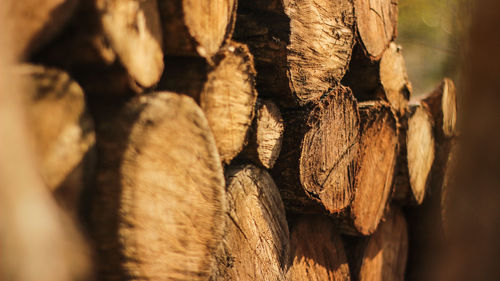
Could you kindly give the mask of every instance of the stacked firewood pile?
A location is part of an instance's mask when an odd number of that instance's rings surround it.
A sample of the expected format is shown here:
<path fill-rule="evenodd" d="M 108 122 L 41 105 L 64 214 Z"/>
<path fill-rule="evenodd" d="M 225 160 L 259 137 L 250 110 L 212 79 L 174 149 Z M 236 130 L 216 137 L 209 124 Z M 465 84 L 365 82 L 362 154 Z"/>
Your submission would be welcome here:
<path fill-rule="evenodd" d="M 12 1 L 9 15 L 16 55 L 24 64 L 14 67 L 26 86 L 28 120 L 32 131 L 37 162 L 44 184 L 88 239 L 97 280 L 393 280 L 418 279 L 419 266 L 425 259 L 422 249 L 446 233 L 446 176 L 456 131 L 456 101 L 454 83 L 446 78 L 432 93 L 414 100 L 400 45 L 394 43 L 397 33 L 397 1 L 341 0 L 168 0 L 43 0 L 34 7 Z"/>

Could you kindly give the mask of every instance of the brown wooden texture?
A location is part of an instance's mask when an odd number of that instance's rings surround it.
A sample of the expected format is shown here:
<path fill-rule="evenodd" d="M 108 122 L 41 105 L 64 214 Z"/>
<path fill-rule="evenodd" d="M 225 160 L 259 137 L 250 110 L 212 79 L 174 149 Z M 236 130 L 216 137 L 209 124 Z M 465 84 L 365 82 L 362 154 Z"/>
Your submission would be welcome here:
<path fill-rule="evenodd" d="M 456 90 L 453 81 L 446 77 L 437 88 L 422 100 L 422 102 L 428 109 L 434 120 L 435 128 L 434 132 L 436 137 L 447 138 L 455 136 L 456 134 L 457 106 Z"/>
<path fill-rule="evenodd" d="M 77 13 L 72 19 L 63 33 L 52 43 L 38 53 L 36 57 L 36 61 L 68 70 L 81 84 L 87 94 L 103 96 L 123 96 L 143 92 L 145 88 L 153 87 L 160 79 L 164 68 L 162 44 L 162 33 L 156 0 L 139 1 L 139 0 L 114 1 L 97 0 L 95 1 L 82 1 Z"/>
<path fill-rule="evenodd" d="M 63 28 L 67 22 L 73 15 L 80 0 L 46 0 L 42 1 L 36 0 L 19 1 L 15 0 L 4 0 L 4 2 L 0 16 L 3 20 L 2 23 L 11 36 L 9 39 L 12 43 L 11 46 L 14 57 L 21 59 L 28 59 L 31 55 L 53 39 Z"/>
<path fill-rule="evenodd" d="M 351 252 L 349 257 L 352 267 L 353 280 L 364 281 L 403 281 L 406 266 L 408 251 L 408 233 L 406 220 L 401 210 L 393 207 L 388 213 L 375 233 L 371 236 L 360 240 L 351 248 Z"/>
<path fill-rule="evenodd" d="M 237 0 L 207 0 L 203 1 L 191 0 L 158 0 L 164 33 L 165 45 L 165 52 L 169 55 L 194 55 L 203 57 L 210 61 L 224 43 L 231 38 L 235 21 Z"/>
<path fill-rule="evenodd" d="M 344 214 L 340 215 L 343 228 L 348 233 L 367 235 L 371 234 L 376 230 L 379 223 L 383 216 L 391 194 L 396 161 L 398 140 L 397 127 L 397 121 L 389 105 L 381 102 L 363 102 L 358 104 L 360 116 L 360 125 L 361 131 L 358 164 L 358 168 L 355 178 L 355 190 L 352 203 Z"/>
<path fill-rule="evenodd" d="M 167 73 L 161 85 L 170 90 L 175 90 L 190 95 L 197 101 L 204 112 L 214 136 L 219 153 L 222 161 L 227 165 L 244 147 L 248 131 L 252 123 L 257 95 L 255 88 L 255 73 L 253 58 L 246 45 L 235 42 L 231 42 L 222 48 L 215 58 L 215 66 L 211 67 L 202 60 L 189 58 L 181 58 L 174 61 L 186 63 L 180 70 L 174 64 L 172 68 L 167 64 L 167 71 L 178 72 L 170 77 Z"/>
<path fill-rule="evenodd" d="M 17 44 L 15 37 L 10 35 L 10 30 L 5 26 L 7 17 L 0 16 L 0 75 L 0 226 L 0 254 L 1 258 L 0 267 L 0 280 L 30 281 L 34 280 L 47 281 L 60 281 L 83 280 L 89 279 L 90 261 L 85 243 L 71 220 L 60 210 L 40 176 L 40 169 L 34 156 L 35 152 L 30 142 L 34 136 L 29 128 L 26 114 L 28 110 L 22 100 L 24 95 L 29 95 L 22 86 L 22 78 L 13 71 L 18 45 L 10 49 L 11 44 Z M 6 2 L 0 1 L 0 15 L 4 15 Z"/>
<path fill-rule="evenodd" d="M 213 270 L 215 253 L 222 239 L 224 227 L 224 216 L 227 206 L 225 194 L 223 173 L 213 137 L 203 113 L 191 98 L 174 93 L 162 92 L 133 99 L 117 112 L 107 107 L 97 123 L 98 148 L 100 152 L 99 168 L 91 215 L 91 228 L 98 252 L 99 275 L 104 280 L 133 280 L 156 279 L 206 280 Z"/>
<path fill-rule="evenodd" d="M 16 72 L 21 76 L 23 84 L 26 85 L 26 102 L 29 128 L 33 134 L 34 147 L 37 154 L 37 161 L 44 183 L 55 195 L 61 205 L 66 209 L 75 214 L 79 208 L 80 195 L 83 190 L 90 182 L 90 178 L 94 170 L 95 158 L 95 134 L 92 119 L 87 110 L 83 92 L 79 85 L 64 72 L 59 70 L 32 65 L 23 65 L 16 68 Z"/>
<path fill-rule="evenodd" d="M 266 171 L 251 165 L 243 165 L 241 166 L 231 166 L 226 170 L 227 194 L 229 208 L 226 218 L 227 227 L 221 252 L 217 255 L 218 270 L 216 275 L 211 280 L 283 280 L 289 257 L 289 235 L 284 206 L 278 189 L 270 176 Z"/>
<path fill-rule="evenodd" d="M 345 252 L 343 243 L 332 221 L 328 217 L 314 216 L 300 216 L 295 222 L 292 227 L 291 233 L 292 263 L 289 269 L 287 277 L 291 281 L 308 280 L 321 281 L 319 280 L 338 281 L 351 281 L 349 268 Z"/>
<path fill-rule="evenodd" d="M 331 214 L 336 213 L 347 207 L 352 199 L 359 143 L 359 116 L 356 102 L 348 88 L 341 87 L 326 96 L 317 104 L 310 108 L 282 112 L 285 122 L 285 128 L 282 151 L 272 172 L 275 179 L 281 191 L 287 208 L 297 212 L 322 212 Z"/>
<path fill-rule="evenodd" d="M 366 53 L 370 58 L 375 60 L 379 58 L 392 40 L 396 37 L 398 14 L 398 0 L 379 0 L 375 1 L 371 0 L 354 0 L 356 23 L 359 39 L 363 46 Z"/>
<path fill-rule="evenodd" d="M 256 105 L 254 121 L 250 130 L 248 143 L 243 152 L 242 151 L 243 157 L 250 159 L 255 164 L 263 167 L 269 169 L 273 167 L 279 155 L 281 150 L 284 127 L 284 122 L 279 108 L 270 100 L 266 100 L 258 99 Z"/>
<path fill-rule="evenodd" d="M 435 150 L 435 144 L 433 130 L 433 120 L 425 107 L 418 103 L 410 106 L 406 115 L 402 120 L 402 127 L 400 131 L 399 143 L 400 149 L 397 164 L 397 171 L 395 177 L 393 198 L 406 204 L 417 205 L 421 204 L 425 196 L 428 178 L 434 160 Z"/>
<path fill-rule="evenodd" d="M 280 104 L 290 107 L 305 104 L 312 101 L 318 101 L 322 95 L 334 87 L 344 74 L 350 58 L 354 40 L 354 12 L 352 0 L 329 1 L 298 0 L 288 1 L 259 1 L 241 0 L 239 4 L 238 16 L 235 33 L 235 38 L 249 45 L 251 51 L 254 55 L 256 60 L 258 87 L 259 93 L 275 98 Z"/>

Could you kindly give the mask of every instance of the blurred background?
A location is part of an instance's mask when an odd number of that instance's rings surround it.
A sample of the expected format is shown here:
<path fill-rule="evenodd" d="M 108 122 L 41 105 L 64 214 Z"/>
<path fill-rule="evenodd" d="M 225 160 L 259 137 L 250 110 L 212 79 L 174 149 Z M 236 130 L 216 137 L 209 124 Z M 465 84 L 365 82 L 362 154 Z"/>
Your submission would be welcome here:
<path fill-rule="evenodd" d="M 460 79 L 460 66 L 463 61 L 464 44 L 472 7 L 473 0 L 401 0 L 399 4 L 398 43 L 402 46 L 409 77 L 414 89 L 415 96 L 426 94 L 433 90 L 440 82 L 443 77 L 450 77 L 458 84 Z"/>

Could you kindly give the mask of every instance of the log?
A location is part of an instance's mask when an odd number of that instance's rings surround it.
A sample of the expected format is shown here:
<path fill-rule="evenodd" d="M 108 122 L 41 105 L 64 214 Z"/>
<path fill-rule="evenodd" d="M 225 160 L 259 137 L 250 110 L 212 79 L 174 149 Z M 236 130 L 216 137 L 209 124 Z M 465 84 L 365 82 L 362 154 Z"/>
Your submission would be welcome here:
<path fill-rule="evenodd" d="M 346 247 L 351 250 L 348 257 L 351 265 L 353 280 L 362 281 L 370 280 L 371 281 L 403 281 L 404 279 L 408 252 L 408 233 L 406 220 L 401 210 L 394 207 L 390 209 L 384 220 L 379 226 L 376 232 L 371 236 L 361 239 Z"/>
<path fill-rule="evenodd" d="M 310 108 L 285 111 L 283 115 L 285 122 L 285 128 L 282 151 L 272 171 L 274 178 L 279 180 L 279 184 L 286 207 L 292 212 L 322 213 L 333 214 L 339 212 L 349 205 L 354 190 L 354 179 L 359 143 L 359 117 L 356 102 L 349 89 L 344 87 L 340 87 L 326 96 L 318 103 Z"/>
<path fill-rule="evenodd" d="M 335 1 L 296 0 L 290 1 L 256 1 L 244 0 L 239 2 L 238 17 L 234 36 L 236 40 L 247 43 L 256 60 L 258 92 L 272 98 L 287 107 L 291 107 L 317 101 L 340 81 L 347 67 L 354 42 L 354 11 L 352 1 L 347 0 Z"/>
<path fill-rule="evenodd" d="M 398 1 L 390 0 L 371 1 L 369 0 L 354 0 L 354 7 L 356 19 L 356 24 L 359 40 L 362 43 L 363 49 L 368 57 L 373 60 L 378 60 L 392 40 L 395 39 L 397 31 L 398 13 Z"/>
<path fill-rule="evenodd" d="M 342 225 L 342 230 L 349 234 L 371 235 L 376 230 L 379 223 L 383 216 L 391 194 L 397 154 L 398 136 L 396 118 L 389 105 L 381 102 L 363 102 L 358 104 L 360 116 L 360 126 L 361 130 L 360 145 L 358 163 L 358 168 L 355 178 L 355 190 L 352 203 L 349 207 L 340 217 L 340 221 Z"/>
<path fill-rule="evenodd" d="M 11 48 L 14 57 L 23 60 L 29 59 L 31 55 L 53 39 L 63 28 L 74 13 L 80 0 L 46 0 L 42 1 L 32 0 L 25 1 L 9 0 L 4 0 L 4 4 L 0 13 L 0 18 L 4 19 L 5 30 L 11 34 L 10 40 L 12 40 Z"/>
<path fill-rule="evenodd" d="M 357 99 L 361 101 L 374 100 L 387 100 L 400 116 L 406 113 L 408 101 L 412 93 L 412 87 L 407 75 L 406 68 L 401 46 L 392 42 L 384 52 L 380 61 L 373 61 L 369 59 L 363 54 L 359 42 L 354 48 L 353 57 L 349 66 L 349 70 L 342 82 L 351 88 Z"/>
<path fill-rule="evenodd" d="M 256 104 L 255 115 L 249 134 L 249 139 L 247 145 L 242 153 L 243 157 L 248 159 L 257 165 L 269 169 L 273 167 L 279 155 L 281 150 L 284 127 L 283 119 L 280 111 L 276 104 L 269 100 L 258 99 Z"/>
<path fill-rule="evenodd" d="M 30 94 L 23 89 L 21 77 L 14 71 L 16 46 L 9 46 L 17 44 L 7 27 L 6 17 L 0 17 L 0 77 L 0 211 L 0 254 L 1 258 L 0 267 L 0 280 L 22 280 L 57 281 L 88 280 L 92 278 L 89 273 L 91 262 L 86 244 L 73 222 L 57 205 L 39 174 L 39 170 L 30 141 L 33 137 L 28 127 L 26 115 L 28 110 L 22 100 L 23 96 Z M 6 2 L 0 0 L 0 11 L 4 11 Z"/>
<path fill-rule="evenodd" d="M 224 216 L 227 204 L 225 195 L 223 173 L 213 137 L 203 113 L 191 98 L 174 93 L 162 92 L 136 98 L 116 110 L 111 110 L 109 106 L 104 107 L 97 124 L 98 148 L 100 152 L 100 165 L 91 210 L 91 231 L 97 247 L 100 280 L 147 280 L 151 279 L 206 280 L 214 268 L 214 255 L 221 242 L 224 228 Z"/>
<path fill-rule="evenodd" d="M 292 262 L 287 275 L 288 280 L 317 280 L 340 281 L 350 281 L 350 272 L 345 252 L 343 243 L 331 220 L 325 217 L 308 215 L 310 216 L 302 216 L 294 223 L 291 234 Z"/>
<path fill-rule="evenodd" d="M 193 55 L 202 57 L 210 61 L 224 43 L 231 38 L 234 27 L 236 12 L 237 0 L 209 0 L 200 2 L 196 0 L 158 0 L 165 42 L 165 50 L 168 55 L 182 55 L 180 56 Z"/>
<path fill-rule="evenodd" d="M 435 154 L 433 129 L 433 122 L 429 113 L 419 102 L 410 106 L 409 110 L 406 116 L 402 121 L 399 140 L 400 150 L 397 161 L 397 169 L 394 182 L 394 189 L 393 198 L 405 204 L 418 205 L 422 203 L 425 195 L 428 178 L 434 159 Z"/>
<path fill-rule="evenodd" d="M 235 42 L 230 42 L 215 57 L 215 68 L 207 64 L 202 60 L 192 59 L 183 60 L 178 59 L 173 62 L 187 61 L 186 65 L 178 70 L 178 64 L 167 65 L 167 74 L 162 84 L 166 89 L 187 93 L 197 101 L 204 112 L 214 136 L 221 159 L 227 165 L 244 147 L 248 130 L 252 123 L 257 95 L 255 88 L 255 73 L 253 58 L 246 45 Z M 171 77 L 168 74 L 169 70 L 178 72 Z"/>
<path fill-rule="evenodd" d="M 143 92 L 145 88 L 154 87 L 160 79 L 164 68 L 162 45 L 162 35 L 157 4 L 157 0 L 135 0 L 117 1 L 95 0 L 97 1 L 82 1 L 77 13 L 70 23 L 67 29 L 49 46 L 41 51 L 36 57 L 35 61 L 67 70 L 80 82 L 87 94 L 104 96 L 108 95 L 123 96 Z M 85 21 L 85 25 L 80 24 Z"/>
<path fill-rule="evenodd" d="M 445 78 L 436 89 L 421 101 L 427 108 L 433 118 L 435 126 L 434 132 L 436 137 L 445 138 L 449 138 L 456 135 L 457 105 L 455 85 L 451 79 Z"/>
<path fill-rule="evenodd" d="M 289 235 L 284 206 L 277 187 L 269 174 L 264 170 L 251 165 L 242 165 L 240 166 L 231 166 L 226 170 L 227 194 L 229 209 L 226 218 L 227 227 L 222 250 L 217 256 L 218 266 L 217 274 L 211 280 L 283 280 L 289 258 Z"/>
<path fill-rule="evenodd" d="M 27 113 L 27 117 L 33 137 L 34 146 L 37 156 L 37 164 L 40 168 L 40 172 L 45 184 L 54 194 L 62 207 L 75 215 L 80 207 L 81 192 L 90 184 L 89 179 L 93 173 L 95 161 L 95 134 L 92 119 L 87 110 L 83 92 L 79 85 L 64 72 L 59 70 L 33 65 L 23 65 L 16 68 L 16 72 L 22 79 L 23 84 L 26 85 Z"/>

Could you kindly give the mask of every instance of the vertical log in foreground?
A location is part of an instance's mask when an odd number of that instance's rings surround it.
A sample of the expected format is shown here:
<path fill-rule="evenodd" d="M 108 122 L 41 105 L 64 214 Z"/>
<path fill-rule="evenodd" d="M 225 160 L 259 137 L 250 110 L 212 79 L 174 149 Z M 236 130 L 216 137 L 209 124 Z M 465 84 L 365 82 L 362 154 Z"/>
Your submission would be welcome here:
<path fill-rule="evenodd" d="M 218 266 L 216 275 L 212 276 L 212 280 L 267 280 L 271 281 L 284 279 L 284 275 L 289 257 L 289 235 L 284 206 L 278 190 L 271 177 L 266 171 L 251 165 L 229 167 L 226 172 L 227 194 L 229 209 L 226 219 L 227 228 L 222 249 L 217 256 Z"/>
<path fill-rule="evenodd" d="M 354 0 L 354 3 L 357 29 L 359 38 L 365 52 L 372 60 L 378 60 L 391 41 L 395 38 L 396 34 L 398 17 L 398 0 L 381 0 L 377 1 L 363 0 Z"/>
<path fill-rule="evenodd" d="M 204 112 L 214 136 L 222 163 L 228 164 L 244 147 L 248 130 L 252 123 L 257 95 L 255 88 L 255 72 L 253 58 L 246 45 L 235 42 L 230 42 L 214 57 L 215 66 L 211 67 L 202 60 L 188 58 L 174 60 L 178 62 L 188 62 L 183 67 L 167 64 L 167 72 L 162 84 L 165 88 L 189 94 L 197 101 Z M 177 72 L 170 76 L 169 72 Z"/>
<path fill-rule="evenodd" d="M 278 160 L 272 172 L 275 179 L 278 183 L 286 206 L 291 211 L 335 214 L 347 207 L 352 198 L 354 186 L 354 179 L 359 143 L 359 115 L 355 99 L 348 88 L 340 87 L 327 95 L 317 104 L 310 108 L 282 112 L 285 122 L 285 130 L 282 151 Z"/>
<path fill-rule="evenodd" d="M 37 155 L 37 159 L 41 174 L 46 186 L 53 192 L 61 205 L 66 209 L 76 214 L 79 207 L 80 194 L 89 183 L 89 178 L 93 174 L 95 136 L 92 118 L 87 111 L 83 92 L 79 85 L 63 71 L 32 65 L 23 65 L 16 68 L 16 72 L 21 75 L 27 90 L 27 109 L 29 126 L 34 136 L 33 140 Z"/>
<path fill-rule="evenodd" d="M 249 45 L 251 51 L 254 55 L 256 60 L 258 87 L 260 93 L 274 98 L 283 105 L 290 107 L 305 104 L 312 101 L 317 101 L 341 79 L 349 62 L 354 41 L 353 27 L 354 23 L 354 13 L 353 4 L 351 0 L 328 1 L 299 0 L 287 1 L 259 1 L 243 0 L 239 2 L 238 17 L 235 33 L 235 38 Z"/>
<path fill-rule="evenodd" d="M 273 167 L 279 155 L 281 150 L 284 127 L 283 119 L 279 109 L 271 100 L 258 100 L 256 106 L 256 112 L 252 126 L 249 132 L 249 141 L 243 153 L 243 157 L 250 159 L 254 163 L 268 169 Z"/>
<path fill-rule="evenodd" d="M 433 130 L 433 122 L 429 113 L 421 104 L 412 104 L 408 112 L 403 120 L 402 129 L 400 130 L 399 145 L 400 149 L 397 164 L 397 171 L 395 177 L 393 198 L 403 203 L 413 205 L 417 205 L 421 204 L 424 198 L 429 174 L 434 160 L 435 152 L 435 144 Z"/>
<path fill-rule="evenodd" d="M 358 105 L 360 116 L 361 131 L 358 169 L 355 178 L 355 190 L 352 203 L 346 211 L 341 217 L 342 228 L 349 233 L 367 235 L 372 234 L 377 228 L 386 208 L 392 190 L 393 178 L 397 153 L 398 138 L 397 129 L 397 122 L 393 112 L 387 104 L 379 102 L 363 102 Z"/>
<path fill-rule="evenodd" d="M 224 215 L 227 203 L 225 195 L 223 173 L 213 137 L 201 110 L 189 97 L 172 93 L 163 92 L 134 99 L 118 112 L 106 112 L 98 124 L 98 143 L 101 154 L 96 190 L 91 215 L 91 227 L 98 251 L 100 277 L 104 280 L 134 280 L 155 279 L 206 280 L 213 270 L 214 256 L 222 238 L 224 226 Z"/>
<path fill-rule="evenodd" d="M 315 216 L 301 216 L 294 224 L 291 233 L 292 262 L 287 275 L 289 281 L 308 280 L 347 281 L 351 280 L 350 276 L 350 272 L 343 244 L 341 239 L 331 220 L 327 217 Z"/>
<path fill-rule="evenodd" d="M 406 220 L 400 209 L 392 208 L 382 222 L 377 230 L 372 236 L 362 239 L 352 246 L 349 259 L 352 267 L 353 280 L 362 281 L 403 281 L 405 272 L 408 250 L 408 233 Z"/>
<path fill-rule="evenodd" d="M 203 57 L 210 61 L 224 43 L 231 38 L 235 20 L 237 0 L 206 0 L 202 1 L 194 0 L 158 0 L 165 40 L 165 50 L 168 55 L 195 55 Z"/>

